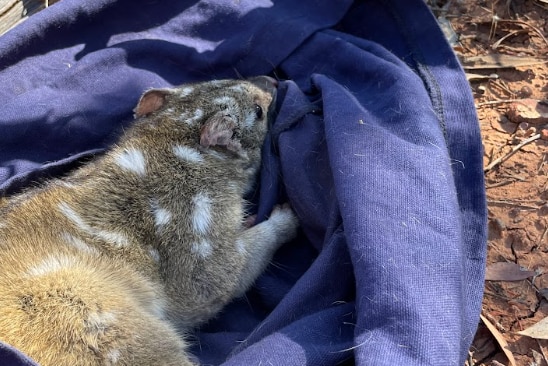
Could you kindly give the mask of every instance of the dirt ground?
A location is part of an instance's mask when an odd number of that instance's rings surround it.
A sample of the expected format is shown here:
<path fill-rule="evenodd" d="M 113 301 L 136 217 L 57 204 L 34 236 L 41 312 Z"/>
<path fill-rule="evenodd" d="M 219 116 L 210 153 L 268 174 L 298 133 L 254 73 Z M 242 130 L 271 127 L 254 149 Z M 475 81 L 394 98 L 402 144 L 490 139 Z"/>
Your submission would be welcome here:
<path fill-rule="evenodd" d="M 475 99 L 483 140 L 489 224 L 488 251 L 488 275 L 491 280 L 486 280 L 482 312 L 483 318 L 470 351 L 468 366 L 494 365 L 548 366 L 548 340 L 532 338 L 517 333 L 532 326 L 548 316 L 548 79 L 548 0 L 454 0 L 429 2 L 451 41 L 455 50 L 460 56 L 468 74 Z M 541 326 L 537 333 L 548 339 L 548 325 Z"/>

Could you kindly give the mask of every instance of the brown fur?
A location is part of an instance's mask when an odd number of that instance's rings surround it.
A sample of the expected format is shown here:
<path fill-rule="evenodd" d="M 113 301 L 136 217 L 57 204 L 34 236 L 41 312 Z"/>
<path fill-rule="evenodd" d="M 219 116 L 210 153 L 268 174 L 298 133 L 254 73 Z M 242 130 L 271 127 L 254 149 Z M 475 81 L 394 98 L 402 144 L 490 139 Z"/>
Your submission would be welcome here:
<path fill-rule="evenodd" d="M 274 94 L 274 82 L 265 76 L 246 81 L 215 81 L 169 89 L 154 89 L 144 94 L 135 110 L 137 121 L 108 153 L 61 180 L 56 180 L 0 203 L 0 340 L 17 347 L 43 365 L 191 365 L 180 332 L 212 318 L 230 300 L 243 294 L 267 265 L 276 249 L 295 235 L 298 220 L 288 207 L 277 207 L 267 221 L 249 228 L 245 226 L 244 195 L 251 187 L 260 162 L 260 151 L 267 128 L 266 114 Z"/>

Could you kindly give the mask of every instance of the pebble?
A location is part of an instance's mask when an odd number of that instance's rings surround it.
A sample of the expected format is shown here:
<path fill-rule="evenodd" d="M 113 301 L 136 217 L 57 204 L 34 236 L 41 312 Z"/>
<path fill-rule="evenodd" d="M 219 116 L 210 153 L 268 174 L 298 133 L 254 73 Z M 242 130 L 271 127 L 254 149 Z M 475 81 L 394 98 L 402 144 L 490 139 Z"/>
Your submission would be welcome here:
<path fill-rule="evenodd" d="M 505 230 L 506 230 L 506 224 L 503 220 L 499 218 L 495 218 L 492 222 L 493 222 L 493 227 L 497 229 L 501 232 Z"/>
<path fill-rule="evenodd" d="M 526 98 L 530 97 L 533 93 L 533 92 L 532 88 L 526 85 L 521 88 L 519 93 L 521 97 L 525 97 Z"/>

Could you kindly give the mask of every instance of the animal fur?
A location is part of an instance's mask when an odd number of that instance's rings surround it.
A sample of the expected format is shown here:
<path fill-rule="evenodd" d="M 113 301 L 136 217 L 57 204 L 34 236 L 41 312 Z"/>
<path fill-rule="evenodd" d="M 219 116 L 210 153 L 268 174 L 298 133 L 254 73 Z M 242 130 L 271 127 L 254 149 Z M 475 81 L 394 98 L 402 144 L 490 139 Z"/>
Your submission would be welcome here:
<path fill-rule="evenodd" d="M 275 93 L 275 82 L 265 76 L 246 81 L 223 80 L 187 85 L 172 89 L 153 89 L 144 93 L 135 109 L 136 122 L 106 154 L 61 180 L 56 180 L 0 202 L 0 340 L 17 347 L 42 365 L 193 365 L 185 351 L 186 345 L 180 333 L 209 319 L 232 299 L 242 295 L 264 269 L 279 246 L 295 236 L 298 221 L 288 206 L 277 207 L 267 221 L 251 227 L 245 226 L 244 195 L 251 188 L 260 164 L 260 151 L 267 129 L 267 111 Z"/>

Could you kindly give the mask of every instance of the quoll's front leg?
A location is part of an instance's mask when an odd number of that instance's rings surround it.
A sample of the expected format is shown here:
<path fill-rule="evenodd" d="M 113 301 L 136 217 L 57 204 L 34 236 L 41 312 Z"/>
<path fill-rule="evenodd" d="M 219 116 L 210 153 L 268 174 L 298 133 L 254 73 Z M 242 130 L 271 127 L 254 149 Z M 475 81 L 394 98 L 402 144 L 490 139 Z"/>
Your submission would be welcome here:
<path fill-rule="evenodd" d="M 271 260 L 274 254 L 281 245 L 292 240 L 296 236 L 299 223 L 297 218 L 289 204 L 283 204 L 275 207 L 269 219 L 243 231 L 239 236 L 237 240 L 237 245 L 244 255 L 246 263 L 243 267 L 243 271 L 240 277 L 238 289 L 235 296 L 242 296 L 265 269 Z"/>

